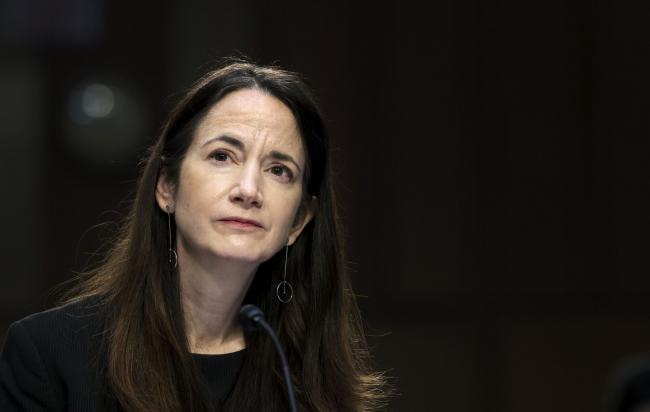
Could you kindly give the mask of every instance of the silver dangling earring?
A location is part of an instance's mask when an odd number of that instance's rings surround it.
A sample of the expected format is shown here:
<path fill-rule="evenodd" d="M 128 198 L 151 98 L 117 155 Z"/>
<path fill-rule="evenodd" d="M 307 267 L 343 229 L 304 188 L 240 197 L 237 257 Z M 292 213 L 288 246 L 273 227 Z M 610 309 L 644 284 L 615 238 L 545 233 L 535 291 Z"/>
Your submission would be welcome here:
<path fill-rule="evenodd" d="M 288 250 L 288 243 L 285 248 L 285 255 L 284 276 L 283 281 L 279 282 L 276 289 L 276 294 L 279 301 L 283 303 L 289 303 L 292 299 L 293 294 L 293 290 L 291 285 L 286 279 L 287 272 Z"/>
<path fill-rule="evenodd" d="M 169 247 L 168 252 L 168 261 L 170 266 L 174 269 L 177 267 L 178 261 L 178 257 L 176 251 L 172 247 L 171 223 L 170 209 L 169 205 L 166 205 L 166 209 L 168 217 L 168 243 Z M 173 265 L 172 263 L 173 260 Z"/>

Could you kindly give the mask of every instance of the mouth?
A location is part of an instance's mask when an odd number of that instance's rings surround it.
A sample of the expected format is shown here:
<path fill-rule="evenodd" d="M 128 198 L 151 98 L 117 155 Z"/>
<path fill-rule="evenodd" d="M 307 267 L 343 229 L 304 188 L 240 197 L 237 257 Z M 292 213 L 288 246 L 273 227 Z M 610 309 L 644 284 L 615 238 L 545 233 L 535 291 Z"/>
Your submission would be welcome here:
<path fill-rule="evenodd" d="M 218 220 L 229 226 L 237 228 L 250 229 L 259 228 L 263 228 L 262 224 L 254 220 L 237 217 L 228 217 Z"/>

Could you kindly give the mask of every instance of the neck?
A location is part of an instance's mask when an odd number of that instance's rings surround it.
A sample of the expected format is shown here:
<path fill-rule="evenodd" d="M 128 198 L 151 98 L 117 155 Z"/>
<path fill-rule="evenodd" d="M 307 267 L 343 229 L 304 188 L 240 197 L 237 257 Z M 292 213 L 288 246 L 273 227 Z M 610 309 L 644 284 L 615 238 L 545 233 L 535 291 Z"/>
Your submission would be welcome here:
<path fill-rule="evenodd" d="M 180 282 L 181 302 L 183 308 L 186 331 L 190 352 L 205 354 L 219 354 L 235 352 L 245 347 L 243 331 L 237 319 L 242 302 L 254 277 L 257 266 L 249 263 L 219 259 L 210 259 L 209 264 L 202 264 L 193 259 L 179 245 L 178 258 Z"/>

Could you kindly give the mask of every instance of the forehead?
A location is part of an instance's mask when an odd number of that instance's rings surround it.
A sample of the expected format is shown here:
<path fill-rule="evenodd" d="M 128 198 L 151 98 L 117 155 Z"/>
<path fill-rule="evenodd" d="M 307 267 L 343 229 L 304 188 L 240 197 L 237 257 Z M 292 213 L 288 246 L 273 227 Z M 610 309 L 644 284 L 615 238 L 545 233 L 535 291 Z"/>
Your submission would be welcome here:
<path fill-rule="evenodd" d="M 303 157 L 302 142 L 297 124 L 292 112 L 284 103 L 269 94 L 257 89 L 243 89 L 228 94 L 211 107 L 197 126 L 194 143 L 201 145 L 206 141 L 220 135 L 229 135 L 243 141 L 246 146 L 262 145 L 270 150 L 274 148 L 281 148 L 292 151 L 294 156 Z"/>

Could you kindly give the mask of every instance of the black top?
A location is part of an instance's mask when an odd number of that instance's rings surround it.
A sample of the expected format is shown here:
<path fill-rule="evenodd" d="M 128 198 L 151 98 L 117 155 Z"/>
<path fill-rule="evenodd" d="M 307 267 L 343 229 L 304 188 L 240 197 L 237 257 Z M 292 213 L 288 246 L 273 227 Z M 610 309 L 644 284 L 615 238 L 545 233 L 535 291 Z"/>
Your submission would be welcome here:
<path fill-rule="evenodd" d="M 94 363 L 98 351 L 99 339 L 103 329 L 96 309 L 82 301 L 34 314 L 14 323 L 9 327 L 0 357 L 0 411 L 106 411 L 112 409 L 106 385 Z M 191 354 L 202 374 L 213 404 L 219 405 L 231 391 L 242 363 L 244 350 L 222 355 Z"/>

